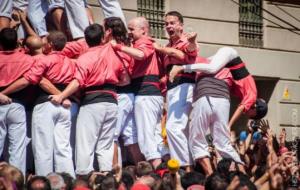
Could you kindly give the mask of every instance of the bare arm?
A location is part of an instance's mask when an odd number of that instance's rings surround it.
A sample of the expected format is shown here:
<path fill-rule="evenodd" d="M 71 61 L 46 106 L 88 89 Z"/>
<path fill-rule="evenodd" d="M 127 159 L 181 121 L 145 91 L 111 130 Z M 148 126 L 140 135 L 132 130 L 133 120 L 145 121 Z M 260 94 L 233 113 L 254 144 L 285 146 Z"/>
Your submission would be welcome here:
<path fill-rule="evenodd" d="M 57 95 L 51 95 L 49 96 L 51 100 L 52 103 L 56 104 L 60 104 L 64 101 L 63 100 L 70 96 L 77 91 L 80 85 L 78 81 L 76 80 L 78 79 L 74 79 L 65 89 L 63 92 Z"/>
<path fill-rule="evenodd" d="M 142 51 L 132 47 L 124 46 L 120 44 L 118 44 L 113 40 L 112 39 L 111 43 L 114 49 L 119 50 L 117 51 L 121 51 L 129 55 L 135 59 L 138 60 L 143 60 L 144 58 L 144 53 Z"/>
<path fill-rule="evenodd" d="M 156 50 L 157 51 L 161 53 L 165 54 L 169 56 L 175 57 L 175 58 L 180 60 L 184 60 L 185 54 L 181 51 L 177 49 L 168 47 L 163 47 L 160 45 L 156 43 L 153 43 L 153 45 Z"/>
<path fill-rule="evenodd" d="M 5 89 L 0 93 L 2 93 L 6 95 L 8 95 L 21 90 L 25 88 L 30 84 L 28 80 L 27 80 L 23 77 L 10 84 L 6 89 Z"/>
<path fill-rule="evenodd" d="M 233 115 L 230 120 L 228 125 L 230 130 L 231 130 L 232 127 L 235 122 L 239 119 L 242 114 L 244 109 L 244 105 L 239 105 L 237 109 L 235 111 Z"/>
<path fill-rule="evenodd" d="M 21 22 L 23 27 L 24 27 L 24 29 L 29 36 L 38 36 L 32 28 L 28 22 L 26 17 L 27 17 L 25 12 L 24 12 L 20 10 L 18 10 L 20 17 Z"/>
<path fill-rule="evenodd" d="M 56 95 L 61 93 L 61 91 L 54 86 L 49 80 L 43 77 L 39 84 L 40 87 L 45 91 L 50 94 L 52 94 Z"/>

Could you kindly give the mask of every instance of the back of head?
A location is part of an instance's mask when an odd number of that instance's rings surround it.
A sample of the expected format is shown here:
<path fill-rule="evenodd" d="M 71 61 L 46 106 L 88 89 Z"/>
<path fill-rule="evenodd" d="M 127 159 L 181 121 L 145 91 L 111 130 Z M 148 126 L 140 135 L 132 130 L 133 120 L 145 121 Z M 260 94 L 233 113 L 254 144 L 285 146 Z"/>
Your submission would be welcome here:
<path fill-rule="evenodd" d="M 13 50 L 17 48 L 17 39 L 18 41 L 17 32 L 13 29 L 9 28 L 5 28 L 0 31 L 0 44 L 2 48 L 4 51 L 8 51 Z"/>
<path fill-rule="evenodd" d="M 116 17 L 109 17 L 104 19 L 104 25 L 105 31 L 109 29 L 113 30 L 112 31 L 112 35 L 115 40 L 119 43 L 123 43 L 127 45 L 130 45 L 130 41 L 128 37 L 127 29 L 126 29 L 125 25 L 121 19 L 122 18 Z"/>
<path fill-rule="evenodd" d="M 149 162 L 145 161 L 142 161 L 138 163 L 136 169 L 137 170 L 136 173 L 138 177 L 142 177 L 143 176 L 148 175 L 153 172 L 153 170 L 152 166 Z"/>
<path fill-rule="evenodd" d="M 192 171 L 194 172 L 185 173 L 181 178 L 181 183 L 183 188 L 186 189 L 189 187 L 189 186 L 198 184 L 199 185 L 204 185 L 205 181 L 205 176 L 202 174 L 198 172 L 196 172 Z"/>
<path fill-rule="evenodd" d="M 48 44 L 49 42 L 52 46 L 53 50 L 58 51 L 62 51 L 65 46 L 66 42 L 67 44 L 67 39 L 65 35 L 65 34 L 60 31 L 53 31 L 49 33 L 49 36 L 47 36 Z"/>
<path fill-rule="evenodd" d="M 178 18 L 179 22 L 183 24 L 184 20 L 183 22 L 183 18 L 182 14 L 177 11 L 171 11 L 167 13 L 166 12 L 165 17 L 170 16 L 174 16 Z"/>
<path fill-rule="evenodd" d="M 229 172 L 231 164 L 233 164 L 231 163 L 235 161 L 234 160 L 230 158 L 224 158 L 218 162 L 217 167 L 217 171 L 222 175 L 227 176 Z"/>
<path fill-rule="evenodd" d="M 265 100 L 261 99 L 257 99 L 255 104 L 256 114 L 255 116 L 250 119 L 253 119 L 258 120 L 264 118 L 268 111 L 268 106 Z"/>
<path fill-rule="evenodd" d="M 11 165 L 6 165 L 2 167 L 0 171 L 0 175 L 3 176 L 4 176 L 11 181 L 15 183 L 18 189 L 23 189 L 24 183 L 24 177 L 21 171 L 15 167 Z"/>
<path fill-rule="evenodd" d="M 100 45 L 101 42 L 104 36 L 104 31 L 102 26 L 98 24 L 92 24 L 86 28 L 84 32 L 85 38 L 86 41 L 90 48 L 91 47 L 92 47 Z"/>
<path fill-rule="evenodd" d="M 55 173 L 51 173 L 47 175 L 48 180 L 50 181 L 51 189 L 54 190 L 59 190 L 64 188 L 65 186 L 64 179 L 59 174 Z"/>
<path fill-rule="evenodd" d="M 26 46 L 30 51 L 32 53 L 38 50 L 42 50 L 43 44 L 43 43 L 42 39 L 38 36 L 30 36 L 26 39 L 25 44 Z"/>
<path fill-rule="evenodd" d="M 63 172 L 59 174 L 62 176 L 62 177 L 64 181 L 65 185 L 65 189 L 68 190 L 72 190 L 73 186 L 73 183 L 74 179 L 69 173 Z"/>
<path fill-rule="evenodd" d="M 27 186 L 27 190 L 51 190 L 51 186 L 49 181 L 46 177 L 42 176 L 36 176 L 32 178 L 28 181 Z"/>
<path fill-rule="evenodd" d="M 101 186 L 100 184 L 100 189 L 103 190 L 117 190 L 118 188 L 118 184 L 115 178 L 111 175 L 107 175 L 102 181 Z"/>
<path fill-rule="evenodd" d="M 227 188 L 228 184 L 225 178 L 224 178 L 217 172 L 214 173 L 208 177 L 205 183 L 205 190 L 223 190 Z"/>

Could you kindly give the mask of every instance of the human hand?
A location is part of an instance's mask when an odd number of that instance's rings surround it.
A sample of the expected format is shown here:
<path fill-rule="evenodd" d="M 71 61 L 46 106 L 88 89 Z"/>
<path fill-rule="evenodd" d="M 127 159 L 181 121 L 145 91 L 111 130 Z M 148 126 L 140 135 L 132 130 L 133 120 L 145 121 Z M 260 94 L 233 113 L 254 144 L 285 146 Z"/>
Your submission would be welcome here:
<path fill-rule="evenodd" d="M 72 102 L 68 99 L 66 99 L 62 101 L 62 106 L 65 108 L 70 108 L 72 104 Z"/>
<path fill-rule="evenodd" d="M 0 104 L 8 104 L 12 103 L 12 99 L 5 95 L 1 93 L 0 94 Z"/>
<path fill-rule="evenodd" d="M 63 97 L 60 95 L 50 95 L 49 98 L 52 103 L 56 105 L 60 105 L 63 101 Z"/>
<path fill-rule="evenodd" d="M 178 65 L 173 65 L 173 66 L 169 74 L 169 80 L 170 82 L 174 82 L 174 80 L 177 74 L 183 71 L 183 67 Z"/>
<path fill-rule="evenodd" d="M 192 32 L 188 33 L 184 33 L 184 34 L 187 38 L 187 40 L 191 43 L 195 43 L 196 41 L 197 33 L 195 32 Z"/>

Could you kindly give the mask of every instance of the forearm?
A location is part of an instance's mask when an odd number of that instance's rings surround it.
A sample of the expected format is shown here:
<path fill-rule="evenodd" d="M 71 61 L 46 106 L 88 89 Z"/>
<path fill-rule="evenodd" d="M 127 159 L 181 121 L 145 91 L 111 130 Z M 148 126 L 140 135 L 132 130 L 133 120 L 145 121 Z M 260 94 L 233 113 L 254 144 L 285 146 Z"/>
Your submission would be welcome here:
<path fill-rule="evenodd" d="M 78 79 L 74 79 L 66 88 L 61 94 L 62 98 L 65 99 L 67 98 L 77 91 L 79 87 L 80 86 L 78 81 L 76 80 Z"/>
<path fill-rule="evenodd" d="M 32 28 L 26 19 L 24 20 L 25 19 L 21 19 L 21 22 L 24 29 L 29 36 L 38 36 Z"/>
<path fill-rule="evenodd" d="M 6 95 L 8 95 L 21 90 L 25 88 L 30 84 L 28 80 L 27 80 L 23 77 L 14 82 L 5 89 L 2 91 L 0 92 Z"/>
<path fill-rule="evenodd" d="M 191 42 L 188 44 L 187 49 L 189 52 L 192 52 L 197 50 L 197 45 L 196 41 L 192 42 L 191 44 Z"/>
<path fill-rule="evenodd" d="M 239 119 L 243 112 L 244 108 L 243 104 L 242 106 L 241 104 L 236 110 L 230 120 L 228 125 L 230 130 L 231 130 L 232 127 L 235 122 Z"/>
<path fill-rule="evenodd" d="M 61 93 L 61 91 L 54 86 L 49 80 L 43 77 L 39 84 L 41 88 L 45 91 L 50 94 L 56 95 Z"/>
<path fill-rule="evenodd" d="M 162 53 L 175 58 L 180 60 L 184 60 L 185 54 L 181 51 L 177 49 L 168 47 L 160 47 L 155 50 L 160 51 L 158 52 Z"/>
<path fill-rule="evenodd" d="M 135 59 L 138 60 L 143 60 L 144 58 L 144 53 L 142 51 L 135 48 L 125 46 L 119 45 L 118 44 L 117 49 L 129 55 Z"/>

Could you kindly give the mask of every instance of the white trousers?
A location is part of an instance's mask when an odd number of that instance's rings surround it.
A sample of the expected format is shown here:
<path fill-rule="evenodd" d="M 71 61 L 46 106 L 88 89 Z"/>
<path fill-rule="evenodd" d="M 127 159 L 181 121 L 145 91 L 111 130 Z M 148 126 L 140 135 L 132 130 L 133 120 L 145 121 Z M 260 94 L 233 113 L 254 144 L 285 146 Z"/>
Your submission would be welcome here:
<path fill-rule="evenodd" d="M 134 94 L 132 93 L 127 93 L 129 94 L 121 93 L 123 94 L 118 94 L 118 118 L 115 132 L 114 141 L 117 142 L 119 137 L 121 136 L 123 140 L 125 146 L 126 146 L 137 143 L 137 130 L 135 122 L 134 113 Z"/>
<path fill-rule="evenodd" d="M 57 106 L 49 102 L 45 102 L 35 106 L 32 115 L 32 143 L 35 165 L 36 176 L 37 175 L 45 176 L 51 172 L 66 172 L 75 177 L 74 167 L 72 159 L 72 149 L 70 144 L 71 122 L 71 108 L 67 109 L 61 106 Z M 77 106 L 74 102 L 72 106 Z"/>
<path fill-rule="evenodd" d="M 50 11 L 49 12 L 55 8 L 59 7 L 63 8 L 64 6 L 64 0 L 29 0 L 28 9 L 28 17 L 36 33 L 40 36 L 44 36 L 48 34 L 47 30 L 46 25 L 45 17 L 48 11 Z"/>
<path fill-rule="evenodd" d="M 77 38 L 84 37 L 84 32 L 85 28 L 89 25 L 89 23 L 87 15 L 85 8 L 85 2 L 82 0 L 65 0 L 66 9 L 68 21 L 73 38 Z M 112 16 L 116 17 L 120 17 L 123 21 L 125 24 L 125 18 L 121 8 L 118 0 L 98 0 L 101 5 L 105 18 L 112 17 Z"/>
<path fill-rule="evenodd" d="M 151 160 L 160 158 L 169 152 L 165 146 L 164 147 L 163 140 L 161 134 L 161 123 L 163 104 L 163 97 L 159 96 L 147 96 L 141 95 L 139 96 L 135 96 L 134 113 L 137 127 L 138 141 L 139 146 L 142 153 L 145 156 L 146 160 Z"/>
<path fill-rule="evenodd" d="M 230 103 L 228 99 L 222 98 L 206 97 L 202 97 L 193 104 L 193 109 L 191 113 L 191 117 L 189 137 L 190 147 L 192 154 L 194 160 L 205 157 L 209 157 L 210 155 L 208 151 L 208 144 L 205 137 L 208 130 L 209 130 L 213 138 L 213 143 L 216 149 L 222 157 L 231 158 L 237 162 L 242 163 L 241 159 L 235 150 L 232 146 L 230 142 L 230 135 L 228 127 L 227 128 L 228 123 L 230 107 Z"/>
<path fill-rule="evenodd" d="M 95 152 L 96 154 L 100 171 L 109 171 L 112 169 L 113 151 L 113 140 L 117 118 L 117 114 L 118 108 L 116 104 L 112 103 L 104 102 L 100 102 L 81 106 L 79 112 L 77 120 L 76 133 L 76 173 L 80 175 L 85 175 L 94 170 L 93 166 L 94 158 Z"/>
<path fill-rule="evenodd" d="M 171 158 L 175 158 L 179 161 L 181 166 L 185 166 L 192 165 L 192 161 L 189 149 L 188 142 L 188 127 L 189 129 L 188 122 L 189 114 L 192 106 L 193 98 L 193 94 L 194 84 L 189 83 L 185 83 L 167 91 L 167 119 L 166 124 L 167 138 L 169 146 Z"/>
<path fill-rule="evenodd" d="M 6 135 L 8 135 L 8 147 L 9 159 L 9 163 L 17 168 L 22 171 L 23 175 L 25 175 L 26 167 L 26 117 L 25 108 L 21 104 L 15 103 L 4 105 L 0 105 L 0 155 L 2 155 L 5 143 Z"/>

